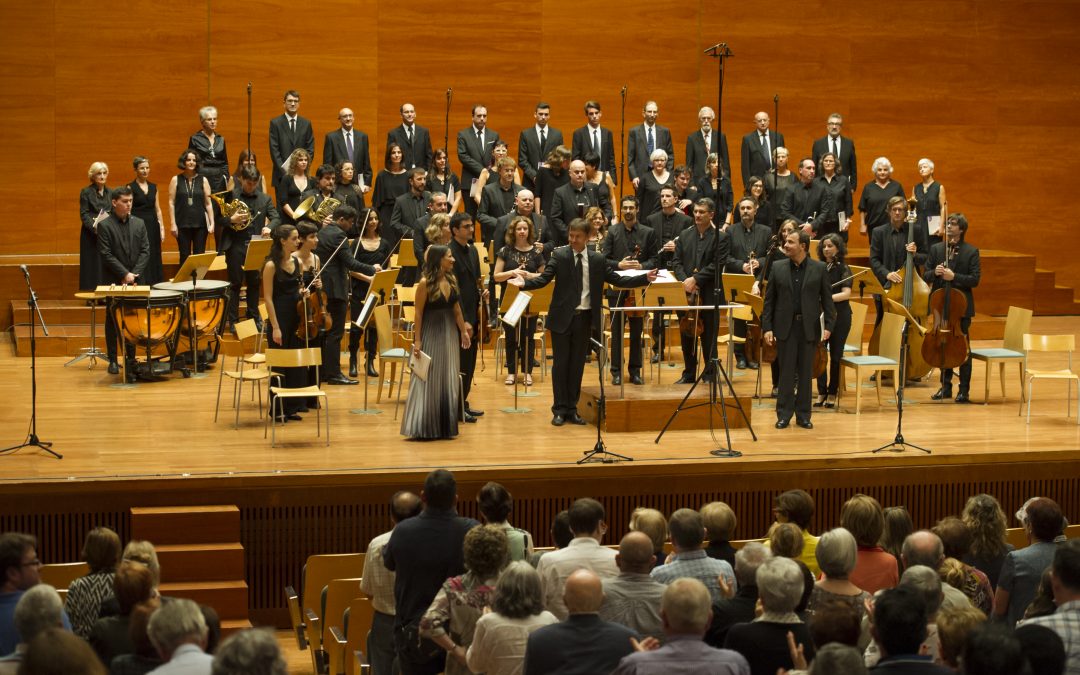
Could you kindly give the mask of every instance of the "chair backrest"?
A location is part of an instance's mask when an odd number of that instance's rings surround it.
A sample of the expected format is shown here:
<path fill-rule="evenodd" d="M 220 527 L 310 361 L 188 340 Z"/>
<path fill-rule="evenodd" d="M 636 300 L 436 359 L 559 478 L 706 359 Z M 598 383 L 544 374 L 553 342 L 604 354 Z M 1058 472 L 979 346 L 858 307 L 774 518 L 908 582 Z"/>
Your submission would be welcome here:
<path fill-rule="evenodd" d="M 374 319 L 378 340 L 378 352 L 381 354 L 386 352 L 393 348 L 393 337 L 392 324 L 389 305 L 384 304 L 376 307 L 373 312 L 373 321 Z"/>
<path fill-rule="evenodd" d="M 355 578 L 333 579 L 327 584 L 324 608 L 324 613 L 322 619 L 322 641 L 324 645 L 330 644 L 333 639 L 330 630 L 333 626 L 342 627 L 344 613 L 353 599 L 364 596 L 360 590 L 360 577 Z"/>
<path fill-rule="evenodd" d="M 750 321 L 753 319 L 753 308 L 749 305 L 741 305 L 732 309 L 732 314 L 733 318 L 741 320 Z"/>
<path fill-rule="evenodd" d="M 868 312 L 868 305 L 864 303 L 855 301 L 849 301 L 849 306 L 852 313 L 850 331 L 846 343 L 858 346 L 860 355 L 862 352 L 862 345 L 866 319 Z"/>
<path fill-rule="evenodd" d="M 237 338 L 242 341 L 255 336 L 259 333 L 256 323 L 253 318 L 235 323 L 234 328 Z"/>
<path fill-rule="evenodd" d="M 41 566 L 40 571 L 40 576 L 41 582 L 51 585 L 59 590 L 67 589 L 72 581 L 90 573 L 90 568 L 88 564 L 84 562 L 75 562 L 73 563 L 66 563 L 46 564 Z"/>
<path fill-rule="evenodd" d="M 359 579 L 362 575 L 365 553 L 347 553 L 345 554 L 321 554 L 309 556 L 305 568 L 302 595 L 302 613 L 310 609 L 318 615 L 321 611 L 321 603 L 322 591 L 333 579 Z"/>
<path fill-rule="evenodd" d="M 1004 332 L 1003 348 L 1014 351 L 1023 351 L 1023 335 L 1029 332 L 1033 311 L 1029 309 L 1014 306 L 1010 306 L 1007 315 Z"/>
<path fill-rule="evenodd" d="M 355 669 L 356 660 L 354 656 L 356 651 L 364 651 L 367 658 L 367 637 L 372 627 L 375 611 L 368 597 L 357 597 L 351 601 L 347 610 L 349 618 L 346 634 L 346 653 L 345 657 L 346 675 L 359 675 Z"/>
<path fill-rule="evenodd" d="M 415 303 L 415 286 L 407 286 L 395 285 L 395 294 L 399 302 L 404 303 Z"/>
<path fill-rule="evenodd" d="M 1071 352 L 1075 350 L 1075 336 L 1071 334 L 1067 335 L 1048 335 L 1024 333 L 1022 340 L 1023 351 L 1050 352 Z"/>
<path fill-rule="evenodd" d="M 401 266 L 417 266 L 418 262 L 415 255 L 412 238 L 403 238 L 400 243 L 398 257 L 398 261 Z"/>
<path fill-rule="evenodd" d="M 268 367 L 288 368 L 299 367 L 321 366 L 321 348 L 315 347 L 311 348 L 283 349 L 267 349 L 266 354 L 266 363 Z"/>
<path fill-rule="evenodd" d="M 879 347 L 879 356 L 891 359 L 899 363 L 903 328 L 906 320 L 904 316 L 892 313 L 884 313 L 881 329 Z"/>
<path fill-rule="evenodd" d="M 238 340 L 222 337 L 220 341 L 220 349 L 222 356 L 229 357 L 240 359 L 248 354 L 242 342 Z"/>

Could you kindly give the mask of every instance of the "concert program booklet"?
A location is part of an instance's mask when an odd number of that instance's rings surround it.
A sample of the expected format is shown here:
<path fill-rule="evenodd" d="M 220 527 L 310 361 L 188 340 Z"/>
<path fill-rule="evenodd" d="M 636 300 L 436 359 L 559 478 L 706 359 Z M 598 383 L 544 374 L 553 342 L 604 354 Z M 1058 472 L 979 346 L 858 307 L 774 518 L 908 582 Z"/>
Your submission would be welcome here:
<path fill-rule="evenodd" d="M 427 382 L 431 359 L 429 355 L 422 351 L 414 353 L 410 356 L 410 366 L 414 375 L 418 377 L 423 381 Z"/>

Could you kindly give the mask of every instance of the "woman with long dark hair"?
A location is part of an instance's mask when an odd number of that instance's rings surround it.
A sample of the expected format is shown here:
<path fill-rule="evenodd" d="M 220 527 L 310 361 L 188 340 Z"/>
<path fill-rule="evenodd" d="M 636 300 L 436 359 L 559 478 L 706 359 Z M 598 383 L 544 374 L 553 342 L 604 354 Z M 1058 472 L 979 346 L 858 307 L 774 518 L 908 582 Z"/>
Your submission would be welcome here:
<path fill-rule="evenodd" d="M 450 169 L 447 153 L 445 149 L 440 148 L 434 151 L 432 161 L 428 173 L 426 189 L 430 192 L 441 192 L 447 196 L 448 213 L 457 213 L 462 202 L 460 180 Z"/>
<path fill-rule="evenodd" d="M 733 192 L 731 182 L 721 167 L 717 153 L 710 153 L 706 160 L 706 175 L 697 183 L 698 193 L 701 197 L 707 197 L 713 200 L 716 205 L 714 213 L 714 223 L 718 228 L 722 228 L 732 223 L 734 218 Z"/>
<path fill-rule="evenodd" d="M 359 185 L 353 182 L 356 174 L 354 163 L 348 160 L 342 160 L 335 165 L 335 186 L 333 197 L 354 208 L 359 212 L 365 207 L 364 193 Z"/>
<path fill-rule="evenodd" d="M 295 255 L 301 245 L 297 227 L 287 224 L 277 226 L 272 235 L 273 243 L 262 270 L 262 286 L 264 302 L 267 310 L 270 336 L 269 348 L 295 349 L 303 346 L 296 334 L 300 318 L 297 312 L 297 305 L 301 298 L 301 265 Z M 307 381 L 306 368 L 287 368 L 280 371 L 286 387 L 304 387 Z M 298 412 L 305 404 L 300 398 L 289 398 L 284 403 L 284 416 L 277 421 L 300 420 Z"/>
<path fill-rule="evenodd" d="M 150 168 L 149 160 L 143 156 L 136 156 L 132 162 L 137 176 L 129 185 L 133 194 L 132 215 L 142 219 L 146 227 L 150 255 L 148 263 L 139 280 L 141 284 L 153 285 L 164 280 L 161 249 L 164 238 L 164 221 L 157 197 L 157 185 L 149 182 Z"/>
<path fill-rule="evenodd" d="M 259 172 L 259 181 L 256 187 L 256 193 L 266 193 L 266 182 L 265 175 L 258 170 L 256 156 L 254 152 L 244 148 L 239 154 L 239 158 L 236 170 L 231 178 L 234 194 L 238 197 L 242 191 L 240 171 L 246 166 L 250 166 Z"/>
<path fill-rule="evenodd" d="M 364 209 L 359 213 L 358 222 L 361 233 L 358 240 L 354 246 L 353 255 L 359 261 L 373 266 L 378 265 L 385 266 L 390 255 L 390 246 L 381 236 L 381 225 L 378 214 L 374 209 Z M 350 355 L 349 368 L 349 376 L 354 378 L 358 375 L 357 362 L 361 331 L 354 323 L 359 317 L 360 310 L 369 290 L 372 278 L 361 274 L 361 278 L 352 277 L 352 286 L 350 304 L 350 327 L 348 350 Z M 368 377 L 377 377 L 378 373 L 374 366 L 374 359 L 377 349 L 377 334 L 374 322 L 369 322 L 364 330 L 365 366 Z"/>
<path fill-rule="evenodd" d="M 407 172 L 403 160 L 404 155 L 400 145 L 392 142 L 387 145 L 384 161 L 384 168 L 375 175 L 371 206 L 377 210 L 381 222 L 389 228 L 395 201 L 399 196 L 408 192 Z"/>
<path fill-rule="evenodd" d="M 824 372 L 817 380 L 818 398 L 813 407 L 835 408 L 839 385 L 840 365 L 851 324 L 852 313 L 849 302 L 853 285 L 849 268 L 845 263 L 846 245 L 838 233 L 833 232 L 823 236 L 818 245 L 818 258 L 827 265 L 827 276 L 832 292 L 832 298 L 837 314 L 834 327 L 827 344 L 829 351 L 829 366 L 827 376 Z"/>

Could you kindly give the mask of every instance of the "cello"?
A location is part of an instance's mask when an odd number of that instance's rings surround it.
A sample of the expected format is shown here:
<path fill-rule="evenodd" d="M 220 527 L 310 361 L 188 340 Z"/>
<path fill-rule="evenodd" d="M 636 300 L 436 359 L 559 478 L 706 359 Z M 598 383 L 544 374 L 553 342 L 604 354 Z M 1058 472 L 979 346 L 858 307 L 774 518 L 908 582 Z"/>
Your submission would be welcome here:
<path fill-rule="evenodd" d="M 968 340 L 961 327 L 961 321 L 967 310 L 967 298 L 961 291 L 952 287 L 952 280 L 946 280 L 943 285 L 931 294 L 929 304 L 933 319 L 933 326 L 922 343 L 922 356 L 929 364 L 942 370 L 957 368 L 968 359 Z M 949 269 L 958 252 L 960 244 L 946 241 L 944 268 Z"/>

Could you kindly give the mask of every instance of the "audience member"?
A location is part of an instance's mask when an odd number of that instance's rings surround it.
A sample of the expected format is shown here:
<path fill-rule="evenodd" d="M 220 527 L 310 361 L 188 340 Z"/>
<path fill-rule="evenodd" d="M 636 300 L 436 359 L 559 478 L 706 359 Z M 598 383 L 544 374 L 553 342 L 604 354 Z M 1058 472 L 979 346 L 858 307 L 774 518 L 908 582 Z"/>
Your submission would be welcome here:
<path fill-rule="evenodd" d="M 983 623 L 972 630 L 968 636 L 961 659 L 961 672 L 965 675 L 1030 675 L 1031 672 L 1019 641 L 1010 628 L 997 623 Z"/>
<path fill-rule="evenodd" d="M 960 590 L 967 596 L 972 605 L 989 614 L 992 609 L 994 592 L 986 574 L 974 567 L 961 561 L 970 549 L 972 538 L 971 531 L 963 521 L 955 517 L 946 517 L 938 522 L 932 530 L 942 540 L 945 558 L 939 570 L 943 581 Z"/>
<path fill-rule="evenodd" d="M 758 599 L 758 591 L 756 575 L 761 565 L 773 556 L 768 549 L 759 542 L 749 542 L 736 552 L 734 572 L 738 588 L 734 595 L 723 598 L 713 606 L 712 622 L 705 638 L 706 643 L 716 647 L 723 646 L 729 629 L 735 624 L 751 622 L 755 617 L 755 609 Z"/>
<path fill-rule="evenodd" d="M 794 611 L 802 595 L 804 584 L 802 572 L 794 561 L 781 557 L 773 557 L 758 568 L 756 579 L 763 614 L 752 622 L 736 624 L 729 629 L 724 647 L 741 653 L 749 662 L 753 675 L 775 675 L 779 668 L 793 668 L 794 664 L 788 642 L 787 634 L 792 632 L 796 645 L 801 645 L 807 661 L 813 658 L 814 648 L 807 626 Z"/>
<path fill-rule="evenodd" d="M 809 533 L 808 529 L 815 510 L 815 505 L 812 497 L 802 489 L 794 489 L 782 493 L 776 497 L 773 512 L 777 523 L 792 523 L 799 527 L 804 541 L 800 558 L 815 576 L 820 572 L 818 568 L 815 553 L 818 538 Z"/>
<path fill-rule="evenodd" d="M 767 545 L 773 555 L 791 559 L 798 565 L 803 575 L 804 583 L 803 595 L 795 611 L 801 615 L 807 608 L 815 583 L 814 575 L 802 560 L 801 556 L 804 544 L 803 532 L 800 528 L 792 523 L 776 523 L 771 529 Z"/>
<path fill-rule="evenodd" d="M 24 657 L 28 643 L 48 628 L 63 628 L 63 603 L 55 588 L 46 584 L 37 584 L 26 591 L 16 605 L 13 618 L 15 627 L 20 639 L 13 652 L 0 658 L 0 675 L 15 675 Z"/>
<path fill-rule="evenodd" d="M 881 505 L 875 498 L 864 494 L 855 494 L 843 505 L 840 517 L 840 526 L 852 534 L 858 547 L 855 567 L 849 575 L 850 582 L 859 588 L 872 594 L 882 589 L 894 587 L 898 582 L 899 576 L 897 559 L 880 546 L 885 521 Z"/>
<path fill-rule="evenodd" d="M 1014 550 L 1014 546 L 1006 541 L 1006 517 L 998 501 L 992 496 L 985 494 L 978 494 L 968 499 L 962 514 L 962 519 L 972 533 L 971 545 L 967 554 L 961 561 L 977 568 L 986 574 L 992 587 L 996 588 L 1005 556 L 1009 551 Z"/>
<path fill-rule="evenodd" d="M 880 544 L 885 551 L 891 554 L 896 558 L 898 565 L 898 573 L 902 571 L 901 555 L 904 541 L 915 529 L 910 515 L 904 506 L 898 507 L 888 507 L 883 509 L 884 527 Z"/>
<path fill-rule="evenodd" d="M 550 532 L 555 549 L 561 549 L 567 547 L 573 538 L 573 533 L 570 529 L 569 522 L 569 510 L 561 510 L 552 521 Z M 541 557 L 551 551 L 534 551 L 529 560 L 530 564 L 535 568 L 537 567 Z"/>
<path fill-rule="evenodd" d="M 848 577 L 856 565 L 857 555 L 856 539 L 845 528 L 836 528 L 825 533 L 819 538 L 816 550 L 816 558 L 823 575 L 814 586 L 807 609 L 808 614 L 813 615 L 818 604 L 831 600 L 839 600 L 847 603 L 862 613 L 865 604 L 871 595 L 851 582 Z"/>
<path fill-rule="evenodd" d="M 40 582 L 40 569 L 42 564 L 38 558 L 36 539 L 29 535 L 11 532 L 0 535 L 0 568 L 3 572 L 4 577 L 0 586 L 0 656 L 12 653 L 20 640 L 14 625 L 14 613 L 16 605 L 26 591 Z M 63 619 L 65 627 L 70 629 L 70 623 L 65 613 Z"/>
<path fill-rule="evenodd" d="M 705 644 L 702 639 L 711 619 L 711 594 L 702 582 L 689 578 L 680 578 L 671 583 L 664 592 L 661 609 L 665 639 L 662 648 L 657 638 L 634 644 L 636 652 L 624 657 L 612 675 L 677 675 L 682 673 L 697 675 L 750 675 L 750 667 L 745 657 L 731 650 L 719 649 Z"/>
<path fill-rule="evenodd" d="M 43 631 L 27 644 L 23 660 L 18 672 L 22 675 L 107 675 L 108 671 L 96 657 L 90 646 L 83 640 L 66 629 L 58 628 L 50 628 Z"/>
<path fill-rule="evenodd" d="M 205 653 L 208 631 L 205 621 L 197 603 L 187 599 L 180 598 L 165 604 L 151 615 L 147 629 L 148 636 L 165 664 L 151 672 L 155 675 L 210 675 L 213 657 Z"/>
<path fill-rule="evenodd" d="M 472 672 L 490 675 L 521 675 L 527 642 L 530 634 L 541 627 L 557 623 L 557 617 L 543 609 L 542 590 L 539 575 L 529 564 L 519 561 L 510 563 L 500 576 L 490 600 L 491 611 L 485 613 L 477 620 L 472 642 L 467 650 L 466 664 Z"/>
<path fill-rule="evenodd" d="M 1025 610 L 1023 618 L 1025 620 L 1042 616 L 1047 616 L 1053 614 L 1057 608 L 1054 598 L 1052 586 L 1052 568 L 1048 568 L 1042 573 L 1035 597 Z"/>
<path fill-rule="evenodd" d="M 653 569 L 651 575 L 654 580 L 667 584 L 672 583 L 675 579 L 687 577 L 699 580 L 710 590 L 714 604 L 724 597 L 721 591 L 719 578 L 723 578 L 724 582 L 733 590 L 737 590 L 737 585 L 732 567 L 725 561 L 708 557 L 702 547 L 705 535 L 705 530 L 702 517 L 698 511 L 684 508 L 676 511 L 671 515 L 668 526 L 671 536 L 674 553 L 670 561 Z"/>
<path fill-rule="evenodd" d="M 936 618 L 941 605 L 943 584 L 936 571 L 924 565 L 914 565 L 906 569 L 898 586 L 911 589 L 917 592 L 923 601 L 926 617 L 925 636 L 918 650 L 919 655 L 930 656 L 935 663 L 940 663 L 940 642 L 937 631 Z M 865 656 L 866 665 L 871 667 L 879 663 L 881 655 L 875 642 L 867 648 Z"/>
<path fill-rule="evenodd" d="M 513 507 L 512 495 L 504 486 L 496 482 L 489 482 L 482 487 L 477 496 L 477 501 L 481 515 L 486 523 L 497 526 L 505 530 L 509 546 L 510 561 L 517 561 L 528 560 L 533 553 L 533 540 L 530 533 L 509 524 L 508 517 Z"/>
<path fill-rule="evenodd" d="M 523 675 L 545 675 L 550 673 L 579 674 L 583 675 L 612 672 L 622 657 L 633 651 L 631 639 L 639 637 L 633 631 L 619 624 L 604 621 L 597 615 L 603 596 L 601 580 L 597 573 L 587 569 L 579 569 L 569 575 L 565 582 L 562 606 L 566 608 L 569 616 L 565 621 L 539 628 L 530 634 L 526 647 L 523 669 Z M 574 514 L 571 508 L 572 523 Z"/>
<path fill-rule="evenodd" d="M 366 642 L 368 662 L 374 675 L 393 675 L 393 662 L 395 657 L 394 638 L 394 618 L 396 613 L 394 595 L 395 573 L 388 570 L 382 562 L 382 550 L 390 539 L 393 529 L 375 537 L 368 544 L 360 586 L 361 591 L 370 598 L 374 612 L 372 624 Z M 391 516 L 395 525 L 421 513 L 422 503 L 419 497 L 411 492 L 399 491 L 391 497 Z"/>
<path fill-rule="evenodd" d="M 429 640 L 419 637 L 420 620 L 444 582 L 449 578 L 464 573 L 463 544 L 466 533 L 478 524 L 475 520 L 458 516 L 456 510 L 457 495 L 456 482 L 452 473 L 442 468 L 428 473 L 421 496 L 425 508 L 420 514 L 397 524 L 383 550 L 383 560 L 387 569 L 396 572 L 394 597 L 396 613 L 394 629 L 395 645 L 399 668 L 404 675 L 442 673 L 445 657 L 443 650 Z"/>
<path fill-rule="evenodd" d="M 926 636 L 926 607 L 922 592 L 909 586 L 901 585 L 895 588 L 882 591 L 875 600 L 871 630 L 873 638 L 881 655 L 879 662 L 872 672 L 895 673 L 906 675 L 950 675 L 951 671 L 932 662 L 931 656 L 919 654 L 919 649 Z"/>
<path fill-rule="evenodd" d="M 939 611 L 936 618 L 936 624 L 939 643 L 938 663 L 954 670 L 959 670 L 960 664 L 960 658 L 971 630 L 987 620 L 986 614 L 974 607 L 944 608 Z"/>
<path fill-rule="evenodd" d="M 156 595 L 154 580 L 151 570 L 144 564 L 132 561 L 124 561 L 118 567 L 114 580 L 114 594 L 119 606 L 119 614 L 100 618 L 93 624 L 88 640 L 103 664 L 110 664 L 115 656 L 132 653 L 134 649 L 129 630 L 131 611 L 137 604 L 148 600 Z"/>
<path fill-rule="evenodd" d="M 1034 624 L 1030 625 L 1025 624 L 1017 627 L 1014 632 L 1015 638 L 1019 641 L 1022 654 L 1027 662 L 1030 669 L 1031 675 L 1061 675 L 1065 673 L 1068 661 L 1064 643 L 1061 637 L 1052 630 L 1044 626 Z M 1075 669 L 1067 671 L 1073 674 Z"/>
<path fill-rule="evenodd" d="M 944 548 L 940 538 L 935 534 L 927 530 L 920 530 L 909 535 L 904 541 L 901 553 L 901 560 L 905 569 L 915 565 L 923 565 L 935 570 L 939 570 L 944 560 Z M 942 607 L 963 607 L 970 606 L 970 602 L 964 593 L 948 584 L 943 584 L 942 589 L 944 596 Z"/>
<path fill-rule="evenodd" d="M 466 664 L 466 652 L 472 641 L 476 624 L 494 589 L 499 573 L 508 561 L 508 543 L 505 530 L 497 525 L 485 525 L 472 529 L 466 534 L 463 545 L 464 562 L 466 570 L 464 574 L 447 579 L 438 592 L 420 622 L 420 636 L 433 642 L 447 652 L 445 675 L 466 675 L 470 672 Z"/>
<path fill-rule="evenodd" d="M 831 643 L 838 643 L 856 648 L 862 653 L 865 639 L 863 626 L 866 622 L 862 621 L 863 610 L 858 610 L 844 600 L 825 600 L 815 611 L 808 621 L 808 627 L 815 649 Z"/>
<path fill-rule="evenodd" d="M 99 617 L 102 602 L 113 595 L 113 579 L 121 554 L 121 541 L 116 532 L 106 527 L 95 527 L 87 534 L 82 553 L 83 560 L 89 565 L 90 570 L 88 574 L 72 581 L 69 587 L 65 606 L 71 620 L 73 631 L 81 637 L 87 638 L 94 622 Z"/>
<path fill-rule="evenodd" d="M 709 557 L 725 561 L 734 568 L 735 564 L 736 549 L 729 543 L 737 526 L 737 518 L 730 506 L 723 502 L 710 502 L 700 509 L 706 531 L 706 536 L 709 542 L 705 549 L 706 553 Z"/>
<path fill-rule="evenodd" d="M 1023 626 L 1042 626 L 1053 630 L 1062 640 L 1067 654 L 1068 674 L 1080 673 L 1080 540 L 1071 540 L 1057 547 L 1054 555 L 1051 568 L 1051 580 L 1053 596 L 1058 609 L 1052 615 L 1030 619 L 1024 622 Z M 1033 513 L 1029 507 L 1029 515 Z"/>
<path fill-rule="evenodd" d="M 629 530 L 643 532 L 651 539 L 655 556 L 654 567 L 664 564 L 667 556 L 664 549 L 668 536 L 668 524 L 663 514 L 656 509 L 637 507 L 632 514 L 629 526 Z"/>
<path fill-rule="evenodd" d="M 587 569 L 604 578 L 618 576 L 618 568 L 615 562 L 616 551 L 601 546 L 602 539 L 607 530 L 604 507 L 592 498 L 580 498 L 574 502 L 569 510 L 569 524 L 575 538 L 565 547 L 541 557 L 537 566 L 544 590 L 545 607 L 563 621 L 568 615 L 568 609 L 563 603 L 563 587 L 571 574 L 580 569 Z"/>
<path fill-rule="evenodd" d="M 995 618 L 1004 620 L 1008 627 L 1013 627 L 1022 616 L 1029 603 L 1034 599 L 1040 578 L 1044 570 L 1052 564 L 1057 546 L 1054 541 L 1063 529 L 1063 518 L 1061 510 L 1057 503 L 1047 498 L 1037 498 L 1026 504 L 1026 510 L 1022 510 L 1024 517 L 1022 521 L 1030 546 L 1007 553 L 1000 575 L 993 606 L 993 614 Z"/>
<path fill-rule="evenodd" d="M 287 675 L 287 666 L 272 632 L 268 630 L 258 629 L 249 629 L 234 634 L 222 642 L 214 656 L 212 675 Z"/>
<path fill-rule="evenodd" d="M 148 600 L 137 604 L 130 613 L 129 624 L 129 633 L 134 649 L 132 653 L 119 655 L 114 657 L 109 667 L 110 675 L 146 675 L 160 666 L 164 663 L 157 650 L 150 639 L 148 631 L 150 618 L 161 606 L 161 598 L 156 596 Z"/>
<path fill-rule="evenodd" d="M 829 643 L 820 648 L 816 653 L 808 671 L 809 675 L 865 675 L 868 671 L 863 663 L 861 654 L 854 647 L 837 643 Z"/>
<path fill-rule="evenodd" d="M 600 619 L 621 624 L 646 637 L 662 638 L 663 632 L 660 612 L 661 600 L 667 585 L 654 580 L 650 575 L 655 557 L 652 540 L 643 532 L 631 530 L 621 540 L 615 561 L 620 571 L 617 577 L 602 579 L 603 599 L 599 612 Z"/>

